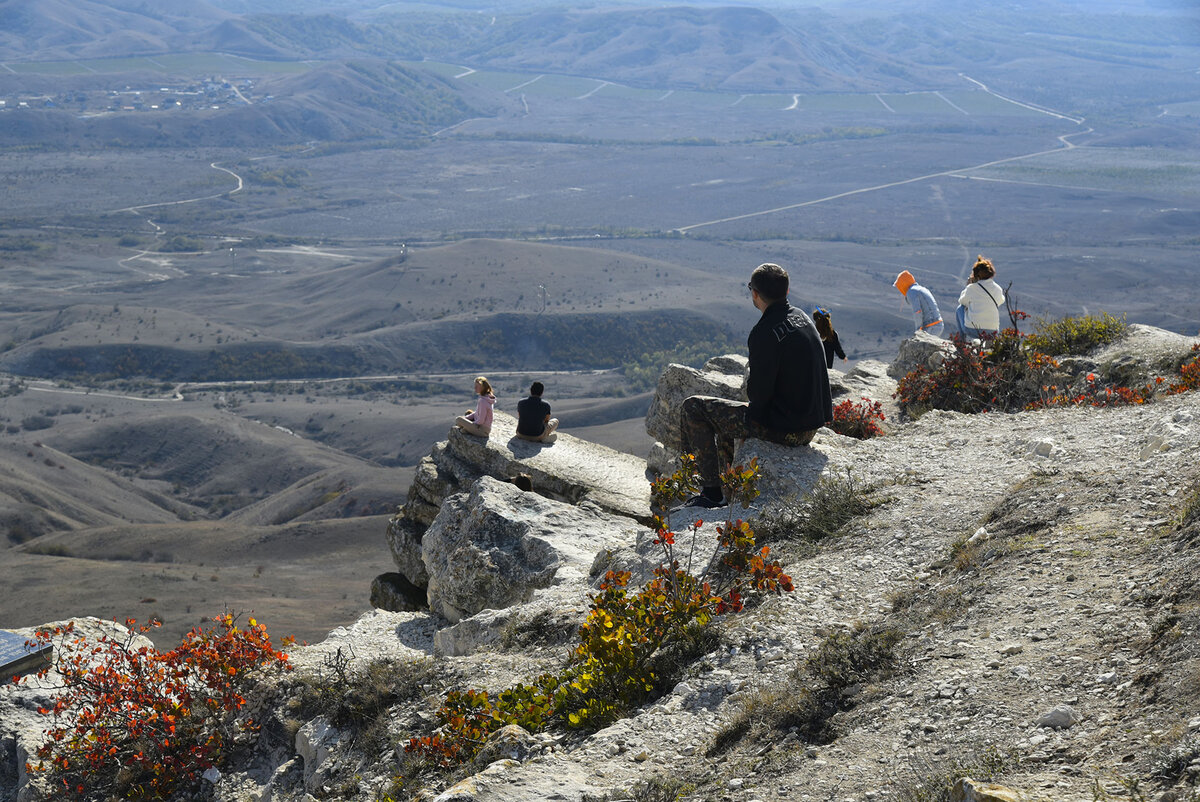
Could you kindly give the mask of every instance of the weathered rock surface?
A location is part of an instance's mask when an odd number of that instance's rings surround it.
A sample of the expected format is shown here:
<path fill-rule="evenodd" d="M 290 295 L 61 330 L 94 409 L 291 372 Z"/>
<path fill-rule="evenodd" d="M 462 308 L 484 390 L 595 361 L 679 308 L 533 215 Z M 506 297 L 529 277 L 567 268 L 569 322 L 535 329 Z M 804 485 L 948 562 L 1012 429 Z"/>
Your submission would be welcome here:
<path fill-rule="evenodd" d="M 998 784 L 977 782 L 969 778 L 962 778 L 953 785 L 950 798 L 951 802 L 1023 802 L 1024 797 L 1014 790 Z"/>
<path fill-rule="evenodd" d="M 667 474 L 671 472 L 682 448 L 680 437 L 680 408 L 684 400 L 693 395 L 707 395 L 746 402 L 745 381 L 748 364 L 746 358 L 738 355 L 727 355 L 710 359 L 701 370 L 675 364 L 669 365 L 661 376 L 646 419 L 647 432 L 656 438 L 657 442 L 647 457 L 647 465 L 653 474 Z M 897 410 L 891 398 L 897 384 L 888 374 L 888 365 L 875 360 L 863 360 L 848 372 L 829 370 L 831 394 L 836 402 L 847 399 L 857 402 L 861 397 L 883 403 L 886 417 L 892 418 Z"/>
<path fill-rule="evenodd" d="M 1140 324 L 1129 324 L 1125 333 L 1120 339 L 1099 349 L 1089 356 L 1097 365 L 1104 366 L 1109 364 L 1127 366 L 1137 364 L 1142 368 L 1136 375 L 1140 377 L 1168 372 L 1177 367 L 1181 359 L 1191 354 L 1191 347 L 1200 342 L 1200 338 L 1185 336 L 1154 327 Z"/>
<path fill-rule="evenodd" d="M 709 360 L 701 370 L 677 364 L 670 364 L 661 375 L 646 418 L 646 431 L 671 452 L 678 454 L 681 448 L 679 409 L 685 399 L 694 395 L 703 395 L 736 400 L 745 400 L 744 379 L 747 363 L 745 357 L 726 355 Z"/>
<path fill-rule="evenodd" d="M 588 572 L 598 551 L 633 543 L 644 528 L 632 519 L 608 514 L 589 504 L 576 506 L 548 499 L 485 476 L 474 484 L 470 493 L 450 496 L 421 541 L 422 559 L 429 573 L 428 594 L 430 609 L 453 623 L 488 608 L 502 608 L 530 600 L 535 590 L 557 583 L 574 582 L 581 591 L 586 585 Z"/>
<path fill-rule="evenodd" d="M 918 367 L 924 367 L 933 370 L 940 366 L 947 355 L 953 353 L 953 344 L 949 341 L 921 331 L 902 341 L 899 347 L 897 359 L 890 364 L 887 370 L 888 376 L 897 380 Z"/>

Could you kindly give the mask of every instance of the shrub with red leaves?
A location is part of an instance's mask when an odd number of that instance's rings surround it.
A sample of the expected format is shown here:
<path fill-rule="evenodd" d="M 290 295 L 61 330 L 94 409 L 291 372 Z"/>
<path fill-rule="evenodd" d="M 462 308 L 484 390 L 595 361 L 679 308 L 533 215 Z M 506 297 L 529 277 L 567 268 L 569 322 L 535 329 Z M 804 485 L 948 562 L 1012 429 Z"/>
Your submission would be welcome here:
<path fill-rule="evenodd" d="M 863 397 L 860 403 L 846 400 L 833 407 L 833 420 L 829 427 L 839 434 L 860 439 L 868 439 L 885 433 L 879 423 L 885 420 L 880 402 Z"/>

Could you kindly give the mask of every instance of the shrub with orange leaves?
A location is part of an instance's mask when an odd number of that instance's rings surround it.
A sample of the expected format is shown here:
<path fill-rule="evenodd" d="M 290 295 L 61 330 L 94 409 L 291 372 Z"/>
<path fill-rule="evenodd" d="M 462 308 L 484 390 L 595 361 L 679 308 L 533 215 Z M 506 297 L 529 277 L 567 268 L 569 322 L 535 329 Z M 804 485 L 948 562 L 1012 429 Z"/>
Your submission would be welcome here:
<path fill-rule="evenodd" d="M 1165 391 L 1166 394 L 1176 394 L 1200 389 L 1200 344 L 1195 344 L 1191 349 L 1194 356 L 1182 364 L 1179 369 L 1179 381 L 1173 381 Z"/>
<path fill-rule="evenodd" d="M 39 631 L 32 643 L 56 645 L 54 665 L 35 675 L 44 681 L 53 675 L 60 683 L 51 706 L 38 711 L 51 719 L 46 742 L 37 750 L 38 763 L 27 765 L 27 772 L 46 774 L 58 799 L 162 799 L 196 784 L 205 770 L 222 764 L 233 747 L 257 731 L 257 724 L 244 713 L 248 692 L 268 674 L 290 670 L 288 655 L 273 647 L 265 628 L 251 617 L 246 627 L 239 627 L 231 614 L 214 617 L 215 627 L 192 629 L 176 648 L 164 652 L 143 644 L 142 635 L 158 624 L 140 625 L 127 619 L 125 637 L 101 636 L 92 643 L 74 633 L 74 623 Z M 284 637 L 281 646 L 293 641 Z"/>

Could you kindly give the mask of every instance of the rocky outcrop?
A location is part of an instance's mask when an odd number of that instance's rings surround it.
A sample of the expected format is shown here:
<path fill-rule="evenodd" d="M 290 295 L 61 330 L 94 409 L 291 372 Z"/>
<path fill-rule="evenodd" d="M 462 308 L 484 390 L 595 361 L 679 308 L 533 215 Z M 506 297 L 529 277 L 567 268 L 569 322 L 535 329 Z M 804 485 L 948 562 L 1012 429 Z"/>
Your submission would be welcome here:
<path fill-rule="evenodd" d="M 695 394 L 745 401 L 744 380 L 748 362 L 744 356 L 727 355 L 710 359 L 701 370 L 677 364 L 668 365 L 660 377 L 646 417 L 646 431 L 669 451 L 677 455 L 681 449 L 679 409 L 685 399 Z"/>
<path fill-rule="evenodd" d="M 429 589 L 429 605 L 452 622 L 490 606 L 505 606 L 528 598 L 533 589 L 551 584 L 561 565 L 590 564 L 594 551 L 581 558 L 568 535 L 545 539 L 536 525 L 524 526 L 521 521 L 545 520 L 562 531 L 591 529 L 605 537 L 615 527 L 635 528 L 650 521 L 649 491 L 644 460 L 559 432 L 553 443 L 535 443 L 515 438 L 515 418 L 497 411 L 490 438 L 476 437 L 456 428 L 420 463 L 403 510 L 388 523 L 387 539 L 399 575 L 416 588 Z M 534 492 L 525 496 L 507 481 L 520 473 L 530 476 Z M 477 554 L 467 547 L 466 532 L 490 545 Z M 380 594 L 396 584 L 379 578 Z"/>
<path fill-rule="evenodd" d="M 918 331 L 912 337 L 902 341 L 899 347 L 897 358 L 887 368 L 887 375 L 898 380 L 919 366 L 933 371 L 940 366 L 947 356 L 953 353 L 954 346 L 950 341 L 932 335 L 924 331 Z"/>
<path fill-rule="evenodd" d="M 1071 360 L 1072 373 L 1094 372 L 1106 383 L 1135 387 L 1143 384 L 1156 376 L 1174 372 L 1182 361 L 1192 355 L 1191 348 L 1200 338 L 1186 336 L 1140 324 L 1130 324 L 1121 339 L 1097 349 L 1086 357 L 1076 357 Z"/>
<path fill-rule="evenodd" d="M 449 497 L 421 541 L 421 555 L 428 572 L 428 598 L 431 611 L 454 623 L 488 608 L 505 608 L 531 599 L 535 591 L 555 583 L 574 582 L 581 591 L 585 586 L 588 572 L 598 552 L 633 543 L 645 528 L 631 519 L 606 513 L 591 504 L 570 505 L 520 490 L 513 485 L 484 476 L 473 485 L 470 492 Z"/>

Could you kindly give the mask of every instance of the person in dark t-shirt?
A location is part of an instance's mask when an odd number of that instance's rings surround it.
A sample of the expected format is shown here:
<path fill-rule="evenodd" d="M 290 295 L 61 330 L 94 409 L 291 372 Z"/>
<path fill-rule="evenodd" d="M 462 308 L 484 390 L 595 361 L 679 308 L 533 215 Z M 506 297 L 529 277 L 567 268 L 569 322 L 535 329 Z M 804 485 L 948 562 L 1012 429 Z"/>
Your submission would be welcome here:
<path fill-rule="evenodd" d="M 518 421 L 516 429 L 516 436 L 521 439 L 538 442 L 551 442 L 559 423 L 558 419 L 552 418 L 550 405 L 541 398 L 545 388 L 541 382 L 536 381 L 531 384 L 529 397 L 518 402 Z"/>

